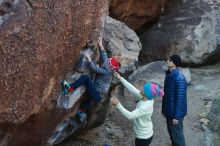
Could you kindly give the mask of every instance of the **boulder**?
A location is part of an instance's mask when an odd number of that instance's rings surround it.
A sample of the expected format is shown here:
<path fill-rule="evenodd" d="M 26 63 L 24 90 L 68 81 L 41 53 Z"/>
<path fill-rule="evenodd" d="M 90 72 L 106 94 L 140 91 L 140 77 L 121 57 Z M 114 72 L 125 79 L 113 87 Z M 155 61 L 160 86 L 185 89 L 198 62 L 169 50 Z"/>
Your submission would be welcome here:
<path fill-rule="evenodd" d="M 184 62 L 186 63 L 195 65 L 207 63 L 219 60 L 220 52 L 219 54 L 220 46 L 220 31 L 219 27 L 220 21 L 220 2 L 215 0 L 211 0 L 207 1 L 203 0 L 196 1 L 188 1 L 167 15 L 161 18 L 159 22 L 141 36 L 142 48 L 139 59 L 144 63 L 166 58 L 175 53 L 180 55 Z"/>
<path fill-rule="evenodd" d="M 153 62 L 141 67 L 136 70 L 128 77 L 128 81 L 136 87 L 137 89 L 142 90 L 143 90 L 143 84 L 146 82 L 154 82 L 162 86 L 164 85 L 165 73 L 166 68 L 167 70 L 167 66 L 165 62 L 163 61 L 156 61 L 158 62 Z M 190 72 L 188 68 L 181 68 L 182 73 L 186 76 L 187 82 L 188 84 L 191 80 L 191 76 Z M 124 92 L 125 96 L 130 96 L 129 92 L 125 89 Z"/>
<path fill-rule="evenodd" d="M 164 5 L 165 1 L 157 0 L 147 0 L 143 1 L 131 0 L 111 0 L 110 3 L 109 9 L 110 13 L 110 16 L 122 22 L 123 22 L 131 28 L 136 31 L 146 25 L 148 26 L 152 24 L 153 22 L 159 18 L 163 10 Z"/>
<path fill-rule="evenodd" d="M 107 48 L 110 50 L 112 55 L 120 61 L 121 67 L 119 71 L 119 72 L 124 73 L 130 72 L 135 70 L 136 68 L 136 63 L 138 60 L 139 53 L 141 49 L 142 46 L 141 45 L 139 38 L 134 31 L 125 25 L 125 24 L 110 17 L 106 17 L 104 30 L 103 37 L 107 42 Z"/>
<path fill-rule="evenodd" d="M 211 110 L 208 114 L 208 116 L 210 120 L 210 124 L 211 126 L 214 130 L 215 131 L 219 133 L 220 129 L 220 122 L 219 124 L 220 118 L 220 108 L 219 110 L 220 101 L 219 97 L 213 101 L 212 104 Z"/>
<path fill-rule="evenodd" d="M 72 67 L 78 58 L 81 48 L 86 45 L 87 40 L 91 40 L 95 42 L 99 37 L 108 5 L 108 2 L 102 0 L 94 1 L 80 0 L 82 1 L 72 0 L 57 1 L 31 0 L 0 0 L 0 85 L 1 91 L 0 95 L 1 99 L 0 108 L 0 132 L 1 130 L 0 145 L 2 146 L 11 145 L 9 146 L 40 145 L 44 144 L 52 131 L 61 120 L 71 112 L 61 110 L 56 107 L 56 101 L 60 90 L 60 81 L 68 76 L 67 74 L 72 72 Z"/>
<path fill-rule="evenodd" d="M 186 78 L 188 85 L 190 83 L 192 79 L 191 78 L 191 73 L 189 68 L 181 68 L 182 73 L 183 73 Z"/>
<path fill-rule="evenodd" d="M 211 109 L 208 114 L 208 119 L 210 120 L 209 124 L 211 131 L 213 135 L 211 140 L 212 140 L 213 145 L 214 145 L 218 146 L 220 143 L 220 139 L 219 141 L 220 135 L 220 122 L 219 124 L 220 118 L 220 112 L 219 108 L 220 100 L 220 94 L 217 94 L 215 98 L 212 103 L 211 108 Z"/>
<path fill-rule="evenodd" d="M 163 15 L 166 15 L 175 10 L 179 8 L 184 2 L 184 0 L 166 0 L 165 2 Z"/>

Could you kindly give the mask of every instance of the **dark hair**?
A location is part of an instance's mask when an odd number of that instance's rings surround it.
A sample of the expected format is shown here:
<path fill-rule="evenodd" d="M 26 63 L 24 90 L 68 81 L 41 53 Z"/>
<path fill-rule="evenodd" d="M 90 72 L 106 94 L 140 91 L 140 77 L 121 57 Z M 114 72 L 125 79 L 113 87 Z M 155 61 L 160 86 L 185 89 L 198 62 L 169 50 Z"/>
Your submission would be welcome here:
<path fill-rule="evenodd" d="M 171 61 L 175 64 L 176 68 L 177 67 L 181 66 L 181 59 L 179 55 L 173 54 L 175 55 L 170 56 Z"/>

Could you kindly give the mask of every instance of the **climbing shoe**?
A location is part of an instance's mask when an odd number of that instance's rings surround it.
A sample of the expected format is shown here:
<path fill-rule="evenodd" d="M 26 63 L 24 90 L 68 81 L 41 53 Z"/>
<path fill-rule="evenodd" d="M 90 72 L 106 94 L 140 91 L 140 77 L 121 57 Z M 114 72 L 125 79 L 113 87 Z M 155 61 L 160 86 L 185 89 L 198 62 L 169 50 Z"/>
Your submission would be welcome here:
<path fill-rule="evenodd" d="M 78 111 L 77 114 L 77 115 L 79 118 L 80 122 L 84 123 L 85 121 L 86 123 L 86 117 L 87 117 L 86 113 L 82 111 Z"/>
<path fill-rule="evenodd" d="M 64 94 L 71 93 L 73 92 L 72 86 L 71 88 L 67 81 L 63 80 L 61 83 L 61 85 L 63 89 Z"/>

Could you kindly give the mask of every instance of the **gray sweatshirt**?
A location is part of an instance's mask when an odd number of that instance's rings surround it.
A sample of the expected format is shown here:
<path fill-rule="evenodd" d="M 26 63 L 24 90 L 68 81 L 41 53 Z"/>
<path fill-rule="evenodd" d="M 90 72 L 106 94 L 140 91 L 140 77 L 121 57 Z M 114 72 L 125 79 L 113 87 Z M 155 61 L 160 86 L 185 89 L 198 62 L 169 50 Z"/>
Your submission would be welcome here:
<path fill-rule="evenodd" d="M 108 67 L 107 61 L 108 57 L 107 56 L 106 51 L 100 51 L 101 58 L 104 63 L 103 63 L 102 67 L 98 67 L 94 62 L 90 62 L 89 65 L 92 71 L 96 73 L 97 73 L 94 81 L 95 86 L 98 92 L 106 94 L 108 92 L 110 85 L 113 75 L 113 71 Z"/>

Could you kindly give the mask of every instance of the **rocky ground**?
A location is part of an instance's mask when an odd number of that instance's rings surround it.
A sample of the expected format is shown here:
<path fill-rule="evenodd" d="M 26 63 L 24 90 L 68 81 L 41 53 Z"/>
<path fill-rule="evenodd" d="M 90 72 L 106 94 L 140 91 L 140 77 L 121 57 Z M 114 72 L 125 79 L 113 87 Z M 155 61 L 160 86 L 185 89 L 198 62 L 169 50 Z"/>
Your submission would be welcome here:
<path fill-rule="evenodd" d="M 220 71 L 219 64 L 214 66 L 204 67 L 196 69 L 190 69 L 192 79 L 188 87 L 188 114 L 185 119 L 184 124 L 184 130 L 186 141 L 187 146 L 201 146 L 205 145 L 207 146 L 212 145 L 216 146 L 220 145 L 218 139 L 219 122 L 215 120 L 219 120 L 215 117 L 214 121 L 209 115 L 214 115 L 209 112 L 215 112 L 215 115 L 219 115 L 219 107 L 213 108 L 212 105 L 219 105 L 214 103 L 220 99 Z M 131 123 L 119 114 L 116 110 L 112 108 L 109 113 L 109 115 L 105 122 L 102 126 L 91 131 L 85 135 L 81 136 L 77 138 L 80 142 L 74 142 L 71 139 L 62 144 L 62 146 L 81 145 L 90 145 L 99 146 L 104 144 L 108 144 L 112 146 L 134 146 L 134 136 Z M 151 146 L 172 146 L 167 132 L 165 118 L 160 114 L 161 108 L 161 99 L 157 99 L 155 103 L 154 109 L 154 113 L 152 117 L 154 126 L 154 138 Z M 119 97 L 122 102 L 124 106 L 131 110 L 134 106 L 134 102 L 121 96 Z M 215 130 L 215 132 L 212 131 Z"/>

